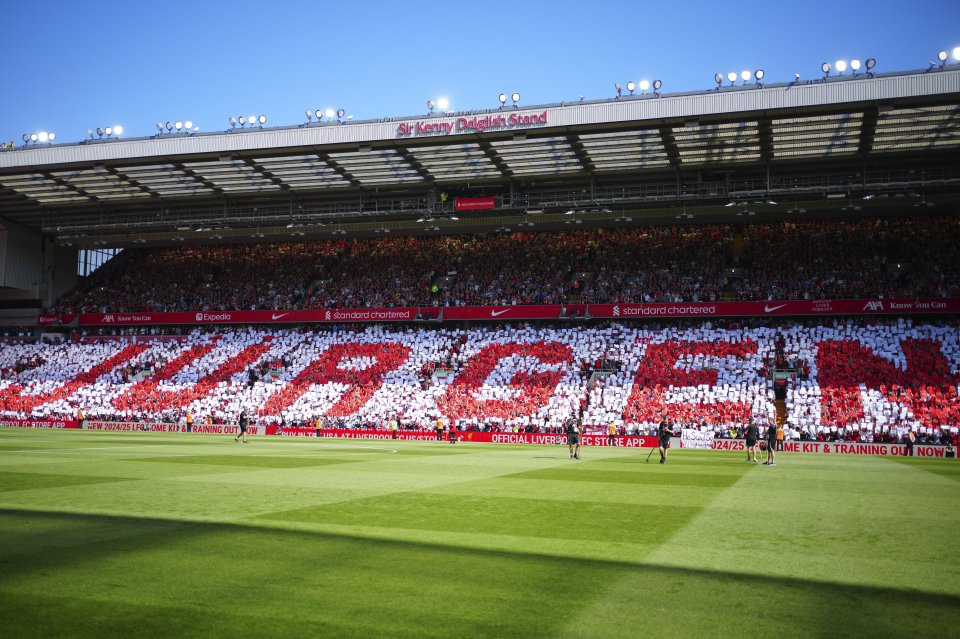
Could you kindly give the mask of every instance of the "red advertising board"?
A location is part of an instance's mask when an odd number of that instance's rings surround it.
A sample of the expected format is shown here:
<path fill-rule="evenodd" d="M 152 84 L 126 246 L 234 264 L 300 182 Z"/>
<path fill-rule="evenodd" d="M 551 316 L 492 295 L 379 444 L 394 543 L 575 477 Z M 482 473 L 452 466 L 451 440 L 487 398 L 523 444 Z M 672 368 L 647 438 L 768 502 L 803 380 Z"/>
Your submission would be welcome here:
<path fill-rule="evenodd" d="M 0 427 L 15 428 L 31 428 L 54 429 L 75 429 L 79 427 L 79 423 L 75 420 L 50 420 L 44 419 L 40 420 L 24 419 L 0 419 Z"/>
<path fill-rule="evenodd" d="M 413 321 L 423 317 L 438 318 L 446 321 L 481 320 L 576 320 L 588 318 L 628 320 L 632 319 L 698 317 L 729 317 L 932 314 L 960 313 L 960 298 L 933 299 L 802 300 L 757 302 L 713 302 L 658 304 L 524 305 L 498 306 L 365 308 L 347 308 L 304 310 L 187 312 L 163 313 L 145 312 L 133 313 L 79 314 L 79 326 L 115 326 L 189 324 L 288 324 L 293 323 Z M 70 323 L 77 315 L 40 315 L 38 321 L 41 326 Z"/>
<path fill-rule="evenodd" d="M 456 211 L 464 211 L 491 210 L 496 208 L 496 197 L 477 197 L 475 198 L 457 198 L 455 201 L 455 207 Z"/>

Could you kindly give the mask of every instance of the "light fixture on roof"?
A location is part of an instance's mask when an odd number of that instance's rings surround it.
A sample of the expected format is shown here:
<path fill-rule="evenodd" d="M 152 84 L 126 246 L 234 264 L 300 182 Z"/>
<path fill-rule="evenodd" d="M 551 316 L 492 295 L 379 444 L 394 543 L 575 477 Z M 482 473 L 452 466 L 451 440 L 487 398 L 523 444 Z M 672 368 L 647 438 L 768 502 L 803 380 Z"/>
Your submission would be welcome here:
<path fill-rule="evenodd" d="M 848 65 L 846 61 L 841 59 L 836 61 L 834 66 L 838 74 L 838 75 L 842 75 L 846 70 Z"/>
<path fill-rule="evenodd" d="M 622 93 L 622 88 L 620 84 L 619 83 L 615 83 L 615 91 L 616 89 L 617 98 L 620 98 Z"/>
<path fill-rule="evenodd" d="M 444 97 L 440 97 L 437 101 L 437 108 L 442 112 L 446 112 L 449 107 L 449 101 Z"/>
<path fill-rule="evenodd" d="M 722 74 L 718 73 L 716 73 L 714 77 L 714 81 L 716 82 L 718 91 L 721 87 L 723 82 L 723 78 Z"/>
<path fill-rule="evenodd" d="M 650 82 L 647 80 L 641 80 L 639 86 L 641 90 L 641 95 L 645 95 L 647 90 L 650 88 Z"/>
<path fill-rule="evenodd" d="M 521 97 L 519 92 L 513 92 L 511 97 L 513 104 L 514 107 L 517 107 Z"/>
<path fill-rule="evenodd" d="M 955 62 L 960 62 L 960 46 L 956 46 L 958 47 L 954 47 L 951 53 L 952 57 Z"/>
<path fill-rule="evenodd" d="M 183 122 L 181 121 L 176 121 L 174 126 L 178 133 L 183 129 Z"/>
<path fill-rule="evenodd" d="M 93 139 L 94 133 L 92 129 L 88 129 L 87 132 L 87 138 L 89 139 Z"/>
<path fill-rule="evenodd" d="M 859 59 L 854 58 L 850 62 L 850 67 L 853 75 L 857 75 L 857 74 L 861 68 L 862 64 Z"/>
<path fill-rule="evenodd" d="M 875 67 L 877 62 L 875 58 L 868 58 L 865 62 L 865 66 L 867 75 L 872 78 L 874 75 L 873 70 Z"/>
<path fill-rule="evenodd" d="M 652 84 L 653 88 L 653 92 L 656 97 L 660 97 L 660 90 L 663 84 L 661 80 L 657 79 Z"/>
<path fill-rule="evenodd" d="M 752 75 L 752 73 L 748 70 L 743 70 L 741 73 L 740 77 L 745 85 L 747 81 L 751 79 Z"/>
<path fill-rule="evenodd" d="M 763 86 L 762 81 L 765 75 L 765 71 L 762 69 L 757 69 L 754 73 L 754 77 L 757 87 L 762 88 Z"/>
<path fill-rule="evenodd" d="M 342 120 L 345 114 L 345 109 L 341 108 L 337 108 L 336 114 L 338 122 L 342 122 Z"/>
<path fill-rule="evenodd" d="M 498 99 L 502 108 L 504 107 L 507 101 L 507 96 L 506 94 L 501 92 L 498 96 Z"/>
<path fill-rule="evenodd" d="M 634 95 L 633 94 L 636 88 L 636 84 L 635 82 L 631 80 L 632 81 L 628 81 L 626 87 L 629 92 L 630 95 Z"/>
<path fill-rule="evenodd" d="M 247 121 L 249 126 L 252 127 L 256 124 L 258 118 L 254 115 L 252 114 L 247 117 Z"/>
<path fill-rule="evenodd" d="M 824 74 L 824 78 L 828 77 L 832 68 L 830 63 L 828 62 L 823 62 L 821 65 L 821 70 Z"/>
<path fill-rule="evenodd" d="M 234 116 L 230 116 L 229 121 L 231 128 L 235 128 L 238 122 L 238 121 Z"/>
<path fill-rule="evenodd" d="M 311 123 L 312 121 L 313 116 L 313 112 L 309 110 L 305 110 L 305 116 L 307 120 L 307 123 Z"/>
<path fill-rule="evenodd" d="M 267 116 L 266 116 L 262 114 L 258 116 L 257 120 L 260 126 L 261 129 L 263 126 L 267 121 Z M 189 122 L 187 125 L 189 129 Z"/>
<path fill-rule="evenodd" d="M 428 112 L 432 115 L 434 111 L 436 106 L 433 100 L 428 100 L 427 103 Z"/>
<path fill-rule="evenodd" d="M 727 80 L 729 81 L 731 86 L 733 86 L 737 78 L 737 73 L 732 71 L 727 73 Z"/>
<path fill-rule="evenodd" d="M 334 117 L 335 113 L 334 109 L 330 108 L 327 108 L 324 113 L 324 114 L 328 120 L 330 120 Z"/>
<path fill-rule="evenodd" d="M 240 116 L 237 120 L 240 126 L 243 127 L 245 126 L 247 121 L 245 116 Z"/>
<path fill-rule="evenodd" d="M 96 132 L 98 136 L 98 138 L 102 138 L 104 131 L 102 127 L 98 127 L 96 130 Z"/>

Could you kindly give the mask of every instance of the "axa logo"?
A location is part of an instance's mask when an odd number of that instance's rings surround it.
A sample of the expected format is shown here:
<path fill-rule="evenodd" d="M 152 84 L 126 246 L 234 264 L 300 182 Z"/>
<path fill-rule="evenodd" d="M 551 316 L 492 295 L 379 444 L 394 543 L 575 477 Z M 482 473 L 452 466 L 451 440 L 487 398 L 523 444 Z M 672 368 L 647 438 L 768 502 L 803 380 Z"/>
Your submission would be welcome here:
<path fill-rule="evenodd" d="M 332 314 L 330 310 L 327 310 L 325 313 L 325 319 L 326 321 L 330 321 L 332 318 Z"/>
<path fill-rule="evenodd" d="M 884 306 L 882 300 L 876 300 L 874 301 L 867 302 L 863 310 L 866 311 L 884 311 Z"/>
<path fill-rule="evenodd" d="M 621 313 L 620 314 L 620 309 L 619 305 L 615 305 L 613 308 L 613 314 L 615 317 L 619 317 Z"/>
<path fill-rule="evenodd" d="M 102 322 L 105 323 L 114 323 L 115 321 L 115 317 L 113 314 L 109 314 L 104 316 Z"/>

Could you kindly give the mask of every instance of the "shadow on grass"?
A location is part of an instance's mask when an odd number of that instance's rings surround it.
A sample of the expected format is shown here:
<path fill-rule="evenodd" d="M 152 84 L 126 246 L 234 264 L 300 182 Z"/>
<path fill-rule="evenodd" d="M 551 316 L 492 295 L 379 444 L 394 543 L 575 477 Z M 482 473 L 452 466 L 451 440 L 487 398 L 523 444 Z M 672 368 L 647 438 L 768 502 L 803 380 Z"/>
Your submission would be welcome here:
<path fill-rule="evenodd" d="M 610 560 L 587 560 L 522 552 L 510 552 L 422 542 L 382 540 L 352 535 L 283 530 L 255 525 L 209 523 L 0 509 L 0 526 L 7 538 L 0 552 L 0 606 L 4 636 L 169 636 L 183 632 L 190 636 L 346 636 L 437 637 L 464 636 L 636 636 L 640 628 L 649 636 L 747 637 L 794 636 L 866 637 L 957 636 L 952 614 L 960 607 L 959 596 L 889 587 L 877 587 L 663 566 Z"/>

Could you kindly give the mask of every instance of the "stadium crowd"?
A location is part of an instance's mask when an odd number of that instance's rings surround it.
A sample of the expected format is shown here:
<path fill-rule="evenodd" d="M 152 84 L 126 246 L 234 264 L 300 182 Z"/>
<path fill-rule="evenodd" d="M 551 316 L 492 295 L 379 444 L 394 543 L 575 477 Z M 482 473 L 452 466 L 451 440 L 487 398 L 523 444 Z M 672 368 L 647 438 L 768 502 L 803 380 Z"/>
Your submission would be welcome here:
<path fill-rule="evenodd" d="M 556 432 L 570 417 L 580 418 L 588 431 L 606 433 L 611 423 L 620 434 L 650 433 L 662 419 L 714 431 L 717 437 L 737 436 L 749 421 L 764 423 L 776 419 L 775 394 L 771 366 L 802 362 L 804 370 L 793 369 L 785 394 L 786 440 L 902 441 L 911 431 L 920 441 L 939 442 L 956 437 L 960 419 L 960 347 L 957 324 L 915 324 L 907 319 L 768 324 L 690 321 L 673 324 L 601 324 L 585 326 L 494 325 L 477 328 L 402 326 L 199 329 L 179 338 L 102 339 L 90 343 L 8 344 L 0 348 L 0 416 L 11 418 L 70 418 L 82 411 L 87 420 L 177 422 L 189 411 L 197 421 L 234 422 L 242 409 L 249 412 L 256 423 L 312 426 L 319 417 L 326 425 L 383 428 L 395 418 L 403 428 L 432 429 L 442 419 L 460 429 Z"/>
<path fill-rule="evenodd" d="M 960 269 L 953 250 L 960 242 L 960 216 L 933 216 L 850 220 L 841 225 L 815 220 L 728 225 L 675 225 L 635 228 L 413 238 L 335 239 L 318 241 L 124 250 L 64 297 L 53 310 L 64 313 L 89 312 L 272 310 L 334 308 L 593 303 L 624 303 L 788 299 L 831 299 L 889 297 L 953 297 L 960 294 Z"/>

